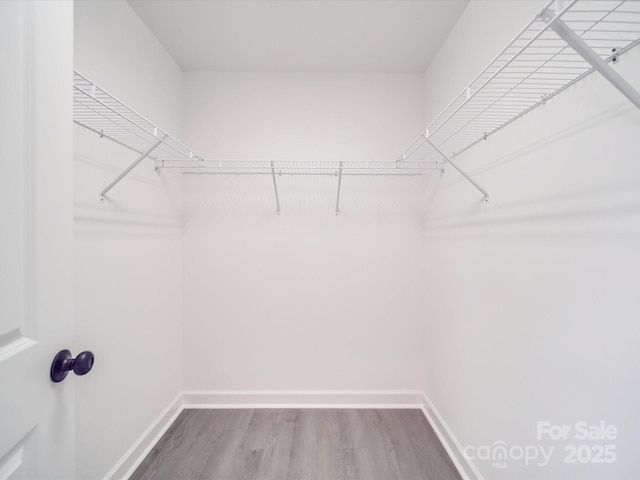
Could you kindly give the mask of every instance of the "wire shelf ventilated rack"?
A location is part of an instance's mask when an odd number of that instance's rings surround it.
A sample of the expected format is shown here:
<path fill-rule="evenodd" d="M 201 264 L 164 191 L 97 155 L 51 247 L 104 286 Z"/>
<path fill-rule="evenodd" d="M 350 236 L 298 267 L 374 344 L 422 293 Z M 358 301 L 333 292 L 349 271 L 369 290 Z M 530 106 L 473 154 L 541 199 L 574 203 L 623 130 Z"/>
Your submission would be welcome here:
<path fill-rule="evenodd" d="M 443 163 L 437 160 L 431 161 L 408 162 L 400 167 L 393 161 L 352 161 L 278 160 L 269 161 L 263 160 L 242 161 L 236 160 L 205 160 L 203 165 L 191 165 L 183 161 L 172 162 L 160 161 L 156 163 L 159 168 L 179 168 L 183 174 L 208 175 L 271 175 L 273 167 L 275 175 L 284 176 L 289 175 L 293 176 L 300 175 L 338 176 L 342 170 L 342 176 L 408 176 L 423 175 L 426 170 L 442 169 Z"/>
<path fill-rule="evenodd" d="M 450 102 L 395 161 L 335 161 L 235 160 L 205 159 L 82 75 L 74 71 L 74 122 L 139 154 L 138 158 L 100 193 L 100 199 L 145 158 L 153 159 L 157 169 L 175 169 L 184 174 L 243 175 L 268 175 L 272 177 L 278 214 L 280 210 L 276 178 L 283 175 L 314 175 L 335 176 L 337 180 L 336 215 L 339 211 L 340 193 L 343 176 L 410 176 L 421 175 L 431 170 L 442 170 L 448 162 L 488 199 L 488 193 L 455 163 L 455 158 L 590 74 L 597 71 L 640 109 L 640 94 L 610 66 L 626 52 L 640 43 L 640 0 L 551 0 L 463 91 Z"/>
<path fill-rule="evenodd" d="M 100 200 L 104 200 L 104 195 L 145 158 L 150 158 L 157 161 L 175 161 L 186 160 L 195 165 L 204 165 L 204 160 L 185 145 L 79 73 L 74 71 L 73 98 L 73 118 L 74 122 L 105 138 L 109 139 L 139 154 L 141 156 L 115 180 L 100 193 Z"/>
<path fill-rule="evenodd" d="M 631 0 L 577 1 L 568 2 L 550 1 L 545 7 L 494 59 L 484 70 L 471 81 L 405 150 L 396 161 L 398 167 L 408 162 L 442 160 L 451 164 L 488 198 L 488 193 L 454 163 L 455 158 L 590 74 L 597 70 L 640 109 L 640 95 L 608 64 L 617 62 L 624 53 L 640 43 L 640 2 Z"/>
<path fill-rule="evenodd" d="M 100 192 L 100 202 L 104 201 L 105 195 L 143 160 L 148 157 L 154 161 L 157 169 L 167 168 L 177 170 L 184 174 L 249 175 L 272 175 L 277 197 L 277 185 L 275 177 L 285 175 L 318 175 L 338 177 L 340 183 L 341 176 L 412 176 L 424 174 L 426 170 L 442 169 L 441 162 L 435 160 L 408 162 L 399 167 L 394 161 L 291 161 L 269 160 L 240 161 L 236 160 L 206 160 L 195 153 L 185 145 L 80 73 L 74 71 L 73 99 L 74 103 L 74 123 L 137 153 L 139 157 L 116 178 Z M 278 214 L 280 210 L 278 201 Z"/>

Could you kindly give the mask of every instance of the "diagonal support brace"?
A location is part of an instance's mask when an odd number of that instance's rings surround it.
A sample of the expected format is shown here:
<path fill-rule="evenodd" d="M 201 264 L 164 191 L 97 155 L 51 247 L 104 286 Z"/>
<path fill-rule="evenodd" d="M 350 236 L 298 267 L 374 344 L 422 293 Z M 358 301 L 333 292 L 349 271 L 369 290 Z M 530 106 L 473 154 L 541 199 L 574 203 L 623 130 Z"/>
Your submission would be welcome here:
<path fill-rule="evenodd" d="M 606 62 L 581 38 L 565 23 L 558 17 L 553 18 L 554 11 L 548 10 L 542 13 L 543 20 L 550 23 L 550 28 L 564 40 L 567 44 L 590 64 L 606 79 L 633 103 L 636 107 L 640 108 L 640 93 L 621 76 Z"/>
<path fill-rule="evenodd" d="M 343 163 L 342 161 L 339 163 L 338 178 L 337 201 L 336 202 L 335 214 L 338 215 L 340 210 L 339 209 L 341 187 L 341 184 L 343 167 Z"/>
<path fill-rule="evenodd" d="M 430 140 L 428 138 L 427 141 L 432 147 L 437 152 L 444 158 L 446 162 L 450 163 L 457 171 L 477 189 L 484 195 L 485 202 L 489 200 L 489 195 L 487 191 L 483 188 L 476 182 L 465 172 L 458 166 L 446 155 Z"/>
<path fill-rule="evenodd" d="M 140 157 L 136 160 L 128 167 L 115 179 L 106 187 L 100 192 L 99 198 L 101 203 L 104 202 L 104 198 L 107 193 L 127 175 L 140 163 L 152 153 L 154 149 L 160 145 L 163 142 L 167 135 L 164 135 L 163 138 L 159 138 L 149 149 L 142 153 Z"/>
<path fill-rule="evenodd" d="M 275 174 L 275 169 L 274 162 L 270 160 L 271 173 L 274 187 L 276 202 L 277 210 L 277 214 L 280 215 L 281 211 L 280 206 L 278 192 Z"/>

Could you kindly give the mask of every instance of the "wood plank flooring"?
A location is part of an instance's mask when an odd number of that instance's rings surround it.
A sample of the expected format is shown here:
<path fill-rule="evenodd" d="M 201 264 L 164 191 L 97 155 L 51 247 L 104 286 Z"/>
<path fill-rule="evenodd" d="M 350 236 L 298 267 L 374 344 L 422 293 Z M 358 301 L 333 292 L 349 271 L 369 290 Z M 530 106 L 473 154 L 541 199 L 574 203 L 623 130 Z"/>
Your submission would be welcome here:
<path fill-rule="evenodd" d="M 131 480 L 455 480 L 461 479 L 429 424 L 420 410 L 394 409 L 237 409 L 207 410 L 184 410 L 133 474 Z"/>

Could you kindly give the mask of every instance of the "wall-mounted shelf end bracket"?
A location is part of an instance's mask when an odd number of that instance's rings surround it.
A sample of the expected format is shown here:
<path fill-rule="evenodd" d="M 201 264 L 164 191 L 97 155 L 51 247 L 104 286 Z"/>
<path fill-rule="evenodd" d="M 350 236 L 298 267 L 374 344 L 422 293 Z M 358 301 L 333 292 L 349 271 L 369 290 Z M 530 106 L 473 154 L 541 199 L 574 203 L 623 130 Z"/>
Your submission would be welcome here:
<path fill-rule="evenodd" d="M 153 152 L 164 140 L 167 136 L 165 133 L 162 138 L 158 138 L 157 142 L 154 143 L 149 149 L 144 152 L 115 179 L 106 187 L 100 192 L 99 197 L 99 201 L 103 204 L 105 195 L 117 184 L 126 176 L 139 164 Z"/>
<path fill-rule="evenodd" d="M 485 202 L 488 202 L 489 198 L 488 192 L 482 187 L 465 172 L 455 163 L 430 140 L 427 137 L 427 141 L 438 154 L 442 156 L 445 161 L 450 164 L 468 181 L 477 189 L 483 194 Z"/>

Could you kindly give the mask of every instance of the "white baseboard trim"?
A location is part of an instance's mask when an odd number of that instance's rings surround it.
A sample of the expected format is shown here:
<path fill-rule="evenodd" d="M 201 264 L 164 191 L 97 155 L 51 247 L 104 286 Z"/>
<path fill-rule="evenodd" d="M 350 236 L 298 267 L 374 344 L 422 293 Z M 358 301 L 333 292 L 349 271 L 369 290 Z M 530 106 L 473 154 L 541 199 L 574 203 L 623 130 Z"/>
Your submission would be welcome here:
<path fill-rule="evenodd" d="M 451 459 L 454 465 L 464 480 L 484 480 L 484 478 L 472 461 L 466 458 L 464 454 L 463 448 L 445 421 L 426 394 L 422 392 L 422 410 Z"/>
<path fill-rule="evenodd" d="M 131 447 L 106 475 L 103 480 L 123 480 L 128 479 L 172 424 L 183 409 L 183 395 L 181 392 L 152 423 Z"/>
<path fill-rule="evenodd" d="M 465 458 L 462 447 L 427 395 L 423 391 L 413 390 L 282 390 L 241 390 L 239 391 L 184 391 L 176 397 L 105 476 L 104 480 L 123 480 L 128 479 L 184 409 L 269 408 L 340 408 L 368 409 L 395 408 L 420 409 L 428 420 L 451 459 L 454 465 L 464 480 L 485 480 L 474 464 Z"/>
<path fill-rule="evenodd" d="M 356 390 L 273 390 L 259 391 L 184 391 L 183 396 L 184 408 L 351 408 L 411 408 L 420 409 L 422 405 L 422 392 L 418 391 Z"/>

